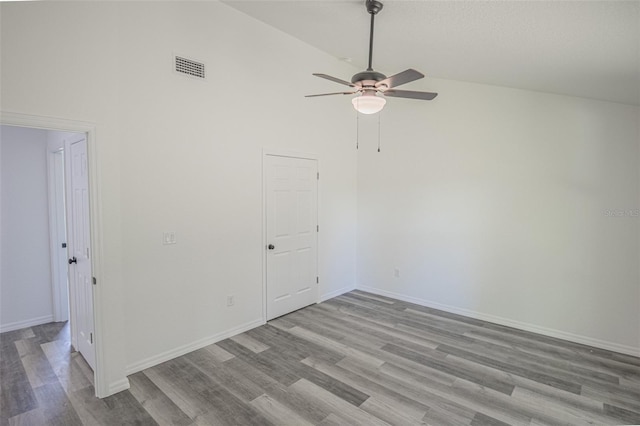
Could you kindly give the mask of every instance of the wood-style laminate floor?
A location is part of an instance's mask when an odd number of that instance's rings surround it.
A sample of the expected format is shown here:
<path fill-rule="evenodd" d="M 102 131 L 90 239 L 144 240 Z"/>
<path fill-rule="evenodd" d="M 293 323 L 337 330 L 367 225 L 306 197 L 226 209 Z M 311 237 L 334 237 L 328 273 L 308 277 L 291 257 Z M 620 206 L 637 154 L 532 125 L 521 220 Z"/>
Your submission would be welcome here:
<path fill-rule="evenodd" d="M 640 424 L 640 359 L 492 324 L 370 294 L 355 291 L 323 303 L 302 309 L 255 329 L 130 376 L 131 389 L 101 400 L 93 398 L 92 373 L 81 357 L 70 351 L 67 325 L 56 323 L 0 334 L 1 425 L 269 425 L 403 425 L 420 424 L 445 425 Z"/>

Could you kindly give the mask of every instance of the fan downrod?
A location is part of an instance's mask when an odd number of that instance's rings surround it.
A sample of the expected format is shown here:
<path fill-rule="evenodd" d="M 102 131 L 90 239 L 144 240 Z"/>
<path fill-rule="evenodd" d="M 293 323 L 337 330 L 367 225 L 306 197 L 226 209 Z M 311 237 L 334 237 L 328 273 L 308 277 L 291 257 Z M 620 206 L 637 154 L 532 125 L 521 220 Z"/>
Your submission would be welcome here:
<path fill-rule="evenodd" d="M 366 0 L 365 4 L 367 11 L 371 16 L 370 25 L 369 53 L 368 66 L 366 71 L 373 72 L 372 63 L 373 45 L 374 27 L 374 23 L 376 14 L 380 12 L 383 8 L 383 4 L 379 1 L 375 0 Z"/>

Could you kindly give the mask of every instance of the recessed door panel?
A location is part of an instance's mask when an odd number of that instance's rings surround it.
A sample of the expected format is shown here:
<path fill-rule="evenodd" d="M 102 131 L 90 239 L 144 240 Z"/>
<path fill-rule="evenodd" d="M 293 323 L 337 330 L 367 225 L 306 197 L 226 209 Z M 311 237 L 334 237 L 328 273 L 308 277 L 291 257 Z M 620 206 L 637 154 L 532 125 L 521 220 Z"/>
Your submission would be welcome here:
<path fill-rule="evenodd" d="M 313 205 L 312 198 L 314 194 L 310 191 L 297 191 L 297 218 L 296 222 L 297 226 L 297 235 L 307 235 L 313 232 L 316 232 L 315 225 L 315 212 L 312 212 Z"/>
<path fill-rule="evenodd" d="M 274 201 L 273 217 L 275 228 L 275 238 L 291 237 L 292 219 L 293 221 L 292 215 L 294 212 L 294 201 L 291 192 L 284 190 L 275 190 Z"/>

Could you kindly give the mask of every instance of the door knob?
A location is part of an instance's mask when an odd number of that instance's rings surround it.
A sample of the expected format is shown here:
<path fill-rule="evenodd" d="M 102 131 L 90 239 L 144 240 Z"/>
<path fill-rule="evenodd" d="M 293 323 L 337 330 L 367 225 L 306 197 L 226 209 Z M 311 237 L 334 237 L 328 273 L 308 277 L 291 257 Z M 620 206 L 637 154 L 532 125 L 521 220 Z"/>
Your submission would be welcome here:
<path fill-rule="evenodd" d="M 272 244 L 269 244 L 268 247 L 269 250 L 274 250 L 275 248 L 276 247 Z"/>
<path fill-rule="evenodd" d="M 70 265 L 74 263 L 78 264 L 77 263 L 77 260 L 75 256 L 70 259 L 68 259 L 69 266 Z"/>

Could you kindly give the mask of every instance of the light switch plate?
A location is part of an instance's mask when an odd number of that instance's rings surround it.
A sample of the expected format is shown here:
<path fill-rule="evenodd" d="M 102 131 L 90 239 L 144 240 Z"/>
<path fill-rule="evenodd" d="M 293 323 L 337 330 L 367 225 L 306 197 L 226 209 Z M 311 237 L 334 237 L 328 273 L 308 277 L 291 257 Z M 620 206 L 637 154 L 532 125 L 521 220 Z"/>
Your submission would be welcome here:
<path fill-rule="evenodd" d="M 177 244 L 176 243 L 176 233 L 174 232 L 163 232 L 163 241 L 162 239 L 163 245 Z"/>

